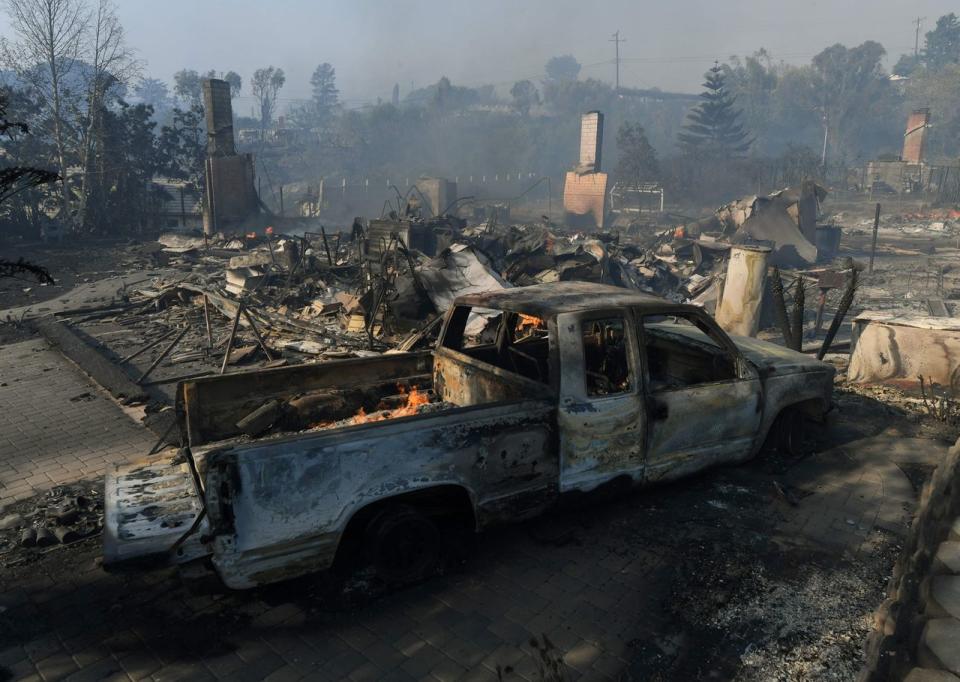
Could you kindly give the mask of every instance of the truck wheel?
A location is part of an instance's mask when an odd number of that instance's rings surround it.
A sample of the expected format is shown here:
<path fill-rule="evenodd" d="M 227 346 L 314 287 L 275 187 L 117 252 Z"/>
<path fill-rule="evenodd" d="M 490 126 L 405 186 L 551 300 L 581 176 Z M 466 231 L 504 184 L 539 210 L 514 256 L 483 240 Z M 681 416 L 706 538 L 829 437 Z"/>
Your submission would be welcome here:
<path fill-rule="evenodd" d="M 367 530 L 366 538 L 367 554 L 378 576 L 387 583 L 409 583 L 428 577 L 437 571 L 442 557 L 441 538 L 438 528 L 432 521 L 411 507 L 401 506 L 388 509 L 373 520 Z"/>
<path fill-rule="evenodd" d="M 775 448 L 780 452 L 791 455 L 795 455 L 799 453 L 803 435 L 803 414 L 797 409 L 788 408 L 779 414 L 774 424 L 775 432 Z"/>

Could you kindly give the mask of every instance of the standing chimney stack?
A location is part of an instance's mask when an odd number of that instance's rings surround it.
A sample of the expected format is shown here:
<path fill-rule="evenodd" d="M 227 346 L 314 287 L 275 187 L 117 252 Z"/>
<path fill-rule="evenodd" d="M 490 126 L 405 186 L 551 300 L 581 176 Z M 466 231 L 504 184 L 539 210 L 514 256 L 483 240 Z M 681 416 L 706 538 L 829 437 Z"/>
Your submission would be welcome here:
<path fill-rule="evenodd" d="M 207 153 L 209 157 L 232 156 L 236 154 L 233 127 L 232 107 L 230 87 L 228 81 L 217 79 L 207 79 L 202 82 L 206 125 L 208 133 L 207 142 Z"/>
<path fill-rule="evenodd" d="M 591 111 L 582 115 L 581 122 L 580 157 L 578 171 L 582 173 L 602 171 L 601 162 L 604 118 L 602 113 L 598 111 Z"/>
<path fill-rule="evenodd" d="M 930 111 L 927 107 L 913 111 L 908 118 L 904 139 L 901 160 L 909 164 L 920 164 L 923 160 L 923 150 L 926 134 L 930 121 Z"/>

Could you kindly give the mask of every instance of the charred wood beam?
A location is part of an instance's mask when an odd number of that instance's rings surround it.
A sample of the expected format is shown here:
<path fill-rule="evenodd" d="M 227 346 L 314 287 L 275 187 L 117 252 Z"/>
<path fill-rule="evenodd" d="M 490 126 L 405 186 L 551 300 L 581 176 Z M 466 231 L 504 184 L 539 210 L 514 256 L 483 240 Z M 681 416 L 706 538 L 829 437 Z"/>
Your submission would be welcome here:
<path fill-rule="evenodd" d="M 832 320 L 823 344 L 817 355 L 818 360 L 822 360 L 830 348 L 831 343 L 841 325 L 848 310 L 852 303 L 858 284 L 858 273 L 856 269 L 853 269 L 846 289 L 841 300 L 836 314 Z"/>
<path fill-rule="evenodd" d="M 222 365 L 220 371 L 221 376 L 224 373 L 228 364 L 235 339 L 241 315 L 243 311 L 243 303 L 241 302 L 237 307 L 236 313 L 233 320 L 230 334 L 227 343 Z"/>
<path fill-rule="evenodd" d="M 119 361 L 119 364 L 124 364 L 139 356 L 143 353 L 149 350 L 176 333 L 176 329 L 171 329 L 154 340 L 148 343 Z"/>
<path fill-rule="evenodd" d="M 804 324 L 804 301 L 805 295 L 803 278 L 802 275 L 798 275 L 795 290 L 791 337 L 792 335 L 792 350 L 801 351 L 802 347 Z"/>
<path fill-rule="evenodd" d="M 135 382 L 139 385 L 160 363 L 167 356 L 186 334 L 190 328 L 188 324 L 173 340 L 141 375 Z"/>
<path fill-rule="evenodd" d="M 774 267 L 770 279 L 770 284 L 773 297 L 774 311 L 778 325 L 783 336 L 785 345 L 789 348 L 794 348 L 792 335 L 786 307 L 784 289 L 780 271 L 778 267 Z"/>

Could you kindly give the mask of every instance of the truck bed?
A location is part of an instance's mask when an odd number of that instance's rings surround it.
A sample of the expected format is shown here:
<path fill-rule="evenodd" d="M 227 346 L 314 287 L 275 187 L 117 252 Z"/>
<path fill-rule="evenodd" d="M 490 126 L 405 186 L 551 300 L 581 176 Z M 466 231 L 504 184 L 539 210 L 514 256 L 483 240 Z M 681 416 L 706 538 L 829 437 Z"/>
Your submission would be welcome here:
<path fill-rule="evenodd" d="M 185 382 L 178 387 L 176 406 L 183 442 L 196 449 L 202 446 L 243 436 L 256 437 L 280 433 L 296 433 L 326 422 L 335 422 L 355 414 L 361 409 L 367 412 L 375 411 L 384 397 L 415 387 L 421 390 L 431 389 L 433 360 L 430 352 L 386 355 L 374 358 L 360 358 L 207 377 Z M 261 420 L 262 430 L 243 427 L 243 420 L 259 410 L 276 407 L 276 414 Z"/>
<path fill-rule="evenodd" d="M 556 418 L 553 401 L 520 401 L 451 408 L 445 411 L 289 436 L 274 437 L 219 447 L 208 455 L 207 467 L 217 486 L 228 484 L 213 515 L 232 524 L 227 535 L 235 539 L 227 551 L 216 551 L 213 558 L 223 579 L 233 588 L 283 579 L 285 571 L 292 575 L 327 567 L 333 559 L 339 538 L 353 514 L 368 503 L 423 488 L 446 486 L 466 491 L 476 506 L 476 527 L 536 515 L 552 502 L 557 493 Z M 223 480 L 217 478 L 217 471 L 230 472 Z"/>

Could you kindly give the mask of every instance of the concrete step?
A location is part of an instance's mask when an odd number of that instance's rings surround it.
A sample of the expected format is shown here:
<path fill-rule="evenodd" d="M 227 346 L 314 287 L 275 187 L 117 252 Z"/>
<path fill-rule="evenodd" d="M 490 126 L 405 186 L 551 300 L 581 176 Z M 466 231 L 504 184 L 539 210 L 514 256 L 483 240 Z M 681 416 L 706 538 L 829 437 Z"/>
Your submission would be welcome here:
<path fill-rule="evenodd" d="M 960 678 L 949 672 L 942 670 L 923 668 L 915 668 L 904 678 L 904 682 L 960 682 Z"/>
<path fill-rule="evenodd" d="M 950 575 L 934 575 L 930 581 L 930 596 L 926 605 L 926 614 L 932 618 L 943 618 L 947 617 L 960 618 L 960 576 Z"/>
<path fill-rule="evenodd" d="M 918 661 L 923 668 L 945 669 L 955 674 L 960 674 L 960 622 L 952 618 L 942 618 L 928 621 L 924 628 L 918 649 Z"/>
<path fill-rule="evenodd" d="M 956 575 L 960 574 L 960 541 L 946 541 L 939 544 L 933 563 L 933 574 L 938 575 L 949 574 Z"/>

